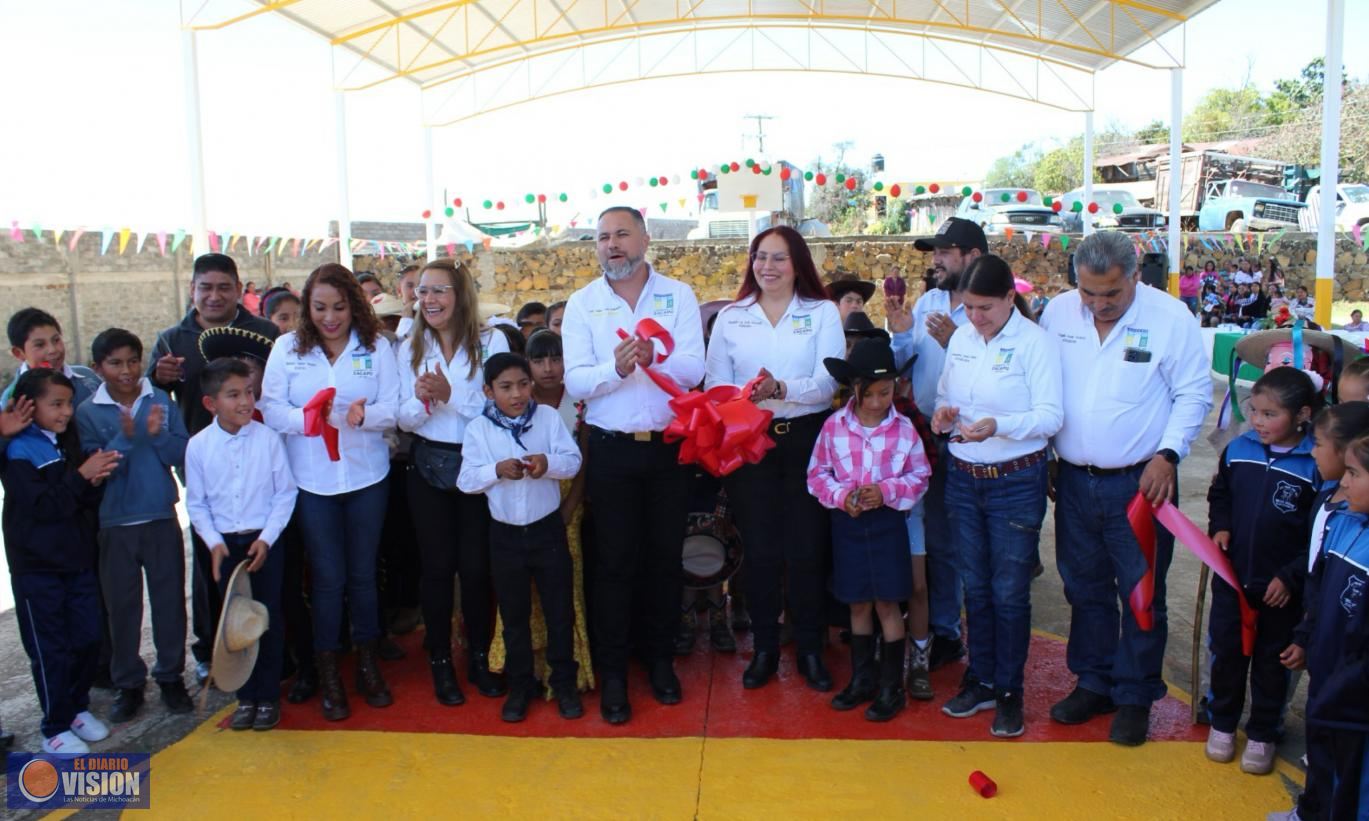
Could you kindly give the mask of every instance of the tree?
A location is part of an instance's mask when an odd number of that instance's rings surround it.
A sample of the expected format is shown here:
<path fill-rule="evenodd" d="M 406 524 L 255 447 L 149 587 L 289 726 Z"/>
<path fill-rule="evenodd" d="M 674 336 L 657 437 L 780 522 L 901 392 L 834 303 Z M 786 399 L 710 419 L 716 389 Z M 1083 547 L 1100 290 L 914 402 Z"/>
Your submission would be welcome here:
<path fill-rule="evenodd" d="M 1369 85 L 1352 81 L 1344 86 L 1341 117 L 1340 160 L 1339 181 L 1369 183 Z M 1256 149 L 1256 153 L 1289 162 L 1313 166 L 1320 165 L 1321 122 L 1321 105 L 1315 104 L 1298 111 L 1296 117 L 1261 140 Z"/>
<path fill-rule="evenodd" d="M 1033 178 L 1033 187 L 1046 194 L 1067 192 L 1083 184 L 1083 166 L 1084 144 L 1083 136 L 1079 135 L 1071 139 L 1064 145 L 1045 154 L 1037 164 Z M 1118 142 L 1116 134 L 1110 132 L 1099 136 L 1095 143 L 1108 144 Z M 1101 181 L 1095 169 L 1094 174 L 1094 182 Z"/>
<path fill-rule="evenodd" d="M 1264 100 L 1258 89 L 1248 83 L 1239 88 L 1221 88 L 1213 89 L 1201 98 L 1191 113 L 1183 120 L 1183 139 L 1187 142 L 1218 141 L 1250 136 L 1266 124 L 1268 110 Z"/>
<path fill-rule="evenodd" d="M 1136 142 L 1143 145 L 1162 143 L 1168 143 L 1170 139 L 1170 130 L 1168 125 L 1157 119 L 1137 131 L 1134 136 Z"/>
<path fill-rule="evenodd" d="M 1024 188 L 1032 186 L 1036 167 L 1042 156 L 1041 150 L 1034 142 L 1023 146 L 1013 154 L 996 159 L 985 176 L 985 187 Z"/>
<path fill-rule="evenodd" d="M 870 200 L 864 184 L 864 172 L 853 169 L 843 164 L 824 165 L 819 159 L 816 170 L 826 176 L 826 184 L 822 186 L 814 184 L 814 193 L 810 204 L 812 217 L 826 223 L 835 236 L 863 234 L 869 224 L 868 215 Z M 839 173 L 847 177 L 854 176 L 857 180 L 856 191 L 849 191 L 835 179 Z"/>

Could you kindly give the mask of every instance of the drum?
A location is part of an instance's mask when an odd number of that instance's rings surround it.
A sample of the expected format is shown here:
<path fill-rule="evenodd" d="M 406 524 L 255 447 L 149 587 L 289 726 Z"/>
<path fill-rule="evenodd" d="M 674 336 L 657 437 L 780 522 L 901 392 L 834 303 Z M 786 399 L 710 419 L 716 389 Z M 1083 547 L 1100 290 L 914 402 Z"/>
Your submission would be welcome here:
<path fill-rule="evenodd" d="M 691 512 L 688 517 L 683 549 L 683 581 L 686 588 L 699 590 L 713 587 L 729 579 L 740 567 L 743 557 L 743 548 L 740 535 L 728 515 L 717 512 Z"/>

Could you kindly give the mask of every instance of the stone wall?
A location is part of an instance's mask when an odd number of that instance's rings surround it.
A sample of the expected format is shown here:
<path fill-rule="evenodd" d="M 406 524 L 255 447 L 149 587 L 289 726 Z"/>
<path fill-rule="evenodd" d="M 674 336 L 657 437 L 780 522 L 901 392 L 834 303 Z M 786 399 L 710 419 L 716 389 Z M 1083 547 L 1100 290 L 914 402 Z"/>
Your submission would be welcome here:
<path fill-rule="evenodd" d="M 185 248 L 163 257 L 151 242 L 143 252 L 99 254 L 99 234 L 84 235 L 73 251 L 46 232 L 41 241 L 28 234 L 22 244 L 0 236 L 0 320 L 31 304 L 52 312 L 64 326 L 71 362 L 87 363 L 90 342 L 99 331 L 115 325 L 135 332 L 149 348 L 157 332 L 183 317 L 189 297 L 190 256 Z M 593 243 L 581 242 L 516 250 L 477 250 L 473 256 L 460 247 L 457 254 L 477 271 L 483 299 L 516 307 L 532 299 L 548 303 L 563 299 L 599 274 Z M 651 244 L 649 256 L 658 270 L 692 284 L 701 302 L 735 295 L 745 263 L 746 246 L 743 242 L 659 241 Z M 815 260 L 825 276 L 842 269 L 876 281 L 896 267 L 907 277 L 915 295 L 920 291 L 921 274 L 931 265 L 930 255 L 915 250 L 912 237 L 845 237 L 816 239 L 810 243 Z M 1050 293 L 1066 287 L 1068 256 L 1056 239 L 1047 249 L 1018 235 L 1011 240 L 992 239 L 992 250 L 1008 259 L 1017 273 Z M 335 247 L 320 254 L 236 255 L 243 281 L 255 281 L 260 289 L 287 281 L 298 290 L 313 267 L 337 259 Z M 1359 301 L 1369 298 L 1369 256 L 1346 235 L 1338 241 L 1336 264 L 1336 299 Z M 1312 283 L 1315 275 L 1315 235 L 1284 234 L 1277 246 L 1266 250 L 1278 259 L 1291 285 Z M 355 270 L 372 270 L 388 281 L 408 259 L 356 257 Z M 1238 248 L 1211 253 L 1194 242 L 1184 261 L 1199 268 L 1208 257 L 1222 264 L 1243 254 Z M 8 379 L 15 366 L 8 357 L 0 365 L 0 377 Z M 877 321 L 882 313 L 882 300 L 876 298 L 869 311 Z M 881 254 L 889 254 L 889 263 L 878 261 Z"/>

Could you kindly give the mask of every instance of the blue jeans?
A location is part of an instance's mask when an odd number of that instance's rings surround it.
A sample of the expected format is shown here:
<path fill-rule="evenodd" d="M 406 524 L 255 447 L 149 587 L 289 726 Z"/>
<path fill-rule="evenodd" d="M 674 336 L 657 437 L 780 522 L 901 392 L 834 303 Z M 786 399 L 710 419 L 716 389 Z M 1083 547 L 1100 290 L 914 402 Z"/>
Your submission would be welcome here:
<path fill-rule="evenodd" d="M 1126 601 L 1147 567 L 1126 517 L 1126 508 L 1136 492 L 1143 465 L 1122 474 L 1092 477 L 1088 472 L 1061 461 L 1056 482 L 1056 534 L 1057 564 L 1072 611 L 1066 661 L 1083 689 L 1112 698 L 1119 705 L 1147 706 L 1167 693 L 1162 673 L 1167 632 L 1166 576 L 1173 556 L 1173 535 L 1156 523 L 1155 581 L 1152 631 L 1141 630 Z"/>
<path fill-rule="evenodd" d="M 376 569 L 378 548 L 388 497 L 388 477 L 366 488 L 341 494 L 324 496 L 300 490 L 296 507 L 299 527 L 304 537 L 311 571 L 311 595 L 315 650 L 319 652 L 340 650 L 343 595 L 346 591 L 353 640 L 357 645 L 380 638 Z"/>
<path fill-rule="evenodd" d="M 1022 692 L 1031 628 L 1030 588 L 1046 506 L 1047 466 L 1045 462 L 996 479 L 978 479 L 952 466 L 946 485 L 946 503 L 955 540 L 957 566 L 963 583 L 968 627 L 969 677 L 992 687 L 1000 694 Z"/>
<path fill-rule="evenodd" d="M 924 448 L 941 448 L 940 458 L 931 476 L 928 490 L 918 504 L 922 506 L 925 541 L 929 620 L 933 634 L 946 639 L 959 639 L 963 593 L 960 575 L 955 566 L 953 545 L 946 501 L 946 489 L 949 454 L 940 440 L 924 442 Z"/>

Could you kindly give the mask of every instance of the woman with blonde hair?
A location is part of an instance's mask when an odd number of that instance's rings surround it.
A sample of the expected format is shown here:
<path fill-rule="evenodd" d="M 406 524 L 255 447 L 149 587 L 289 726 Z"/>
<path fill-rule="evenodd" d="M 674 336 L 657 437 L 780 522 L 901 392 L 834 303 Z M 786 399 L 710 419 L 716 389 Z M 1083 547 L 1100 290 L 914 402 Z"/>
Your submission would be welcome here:
<path fill-rule="evenodd" d="M 456 485 L 461 463 L 461 446 L 467 425 L 484 410 L 482 367 L 488 356 L 509 350 L 506 338 L 481 322 L 475 282 L 467 266 L 449 258 L 428 262 L 419 272 L 413 327 L 398 348 L 400 379 L 399 427 L 416 435 L 406 486 L 420 554 L 420 605 L 426 628 L 425 639 L 437 701 L 447 706 L 461 705 L 465 699 L 453 668 L 451 623 L 454 605 L 454 581 L 460 579 L 462 613 L 467 635 L 468 679 L 482 695 L 495 698 L 505 693 L 504 681 L 489 669 L 488 654 L 495 624 L 488 539 L 490 517 L 486 496 L 460 493 Z"/>

